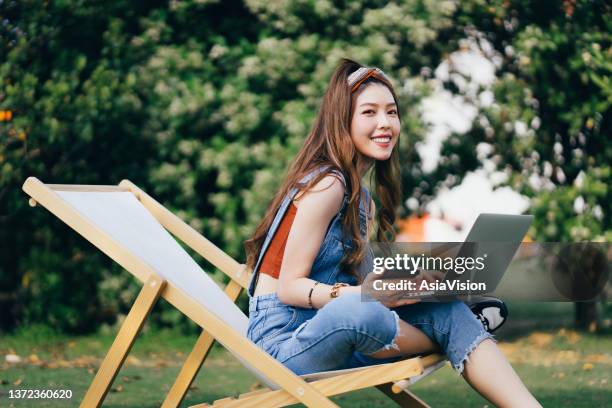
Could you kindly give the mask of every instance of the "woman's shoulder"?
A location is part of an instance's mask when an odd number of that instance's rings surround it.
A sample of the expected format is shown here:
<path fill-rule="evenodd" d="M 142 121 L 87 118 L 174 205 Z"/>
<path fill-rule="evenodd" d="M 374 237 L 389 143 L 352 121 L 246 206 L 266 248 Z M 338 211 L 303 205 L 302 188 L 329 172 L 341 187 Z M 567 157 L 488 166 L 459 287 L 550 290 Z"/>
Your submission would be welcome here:
<path fill-rule="evenodd" d="M 330 165 L 320 165 L 313 168 L 306 172 L 306 174 L 302 176 L 299 182 L 301 184 L 307 183 L 310 179 L 314 178 L 321 173 L 325 173 L 325 177 L 331 176 L 336 178 L 341 181 L 344 186 L 346 186 L 346 179 L 344 173 L 340 170 Z"/>
<path fill-rule="evenodd" d="M 308 194 L 313 194 L 320 200 L 322 200 L 324 205 L 334 204 L 337 202 L 338 204 L 342 202 L 345 190 L 345 186 L 337 176 L 331 174 L 327 174 L 309 188 L 305 189 L 299 190 L 294 198 L 294 202 L 299 200 Z"/>
<path fill-rule="evenodd" d="M 319 180 L 307 189 L 303 188 L 299 190 L 294 199 L 294 202 L 300 199 L 308 193 L 316 193 L 317 198 L 323 202 L 323 204 L 335 207 L 341 204 L 345 191 L 345 185 L 346 183 L 344 177 L 340 171 L 335 169 L 319 169 L 321 168 L 310 171 L 308 179 L 312 178 L 321 172 L 326 171 L 326 174 Z M 303 177 L 302 184 L 306 184 L 308 180 L 305 182 Z"/>
<path fill-rule="evenodd" d="M 321 182 L 327 186 L 335 179 L 341 183 L 343 189 L 346 189 L 347 182 L 345 176 L 342 171 L 330 165 L 320 165 L 308 171 L 305 175 L 301 177 L 297 184 L 298 189 L 302 189 L 307 186 L 311 179 L 316 178 L 319 174 L 324 173 L 324 176 L 314 185 L 321 186 Z"/>
<path fill-rule="evenodd" d="M 330 177 L 335 178 L 341 182 L 343 188 L 345 189 L 346 187 L 346 179 L 344 175 L 341 171 L 336 169 L 332 169 L 326 177 Z"/>

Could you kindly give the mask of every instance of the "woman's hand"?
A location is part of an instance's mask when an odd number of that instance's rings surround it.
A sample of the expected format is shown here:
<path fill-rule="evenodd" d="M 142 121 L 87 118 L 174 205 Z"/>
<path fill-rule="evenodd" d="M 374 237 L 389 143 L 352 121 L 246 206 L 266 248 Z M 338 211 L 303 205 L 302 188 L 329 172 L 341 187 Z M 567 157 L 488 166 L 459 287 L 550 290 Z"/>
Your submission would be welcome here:
<path fill-rule="evenodd" d="M 417 276 L 410 278 L 386 278 L 382 275 L 371 273 L 367 275 L 362 284 L 362 290 L 368 295 L 379 301 L 384 305 L 391 308 L 417 303 L 421 301 L 417 294 L 422 291 L 418 289 L 423 281 L 430 283 L 443 280 L 444 273 L 437 271 L 430 271 L 420 270 Z M 407 281 L 414 282 L 413 291 L 407 288 L 397 289 L 387 289 L 391 286 L 388 284 L 403 284 Z M 374 283 L 378 280 L 382 281 L 375 288 Z M 384 281 L 384 285 L 380 284 Z"/>
<path fill-rule="evenodd" d="M 438 281 L 442 281 L 445 275 L 444 273 L 440 271 L 430 270 L 426 270 L 420 269 L 418 275 L 413 279 L 416 283 L 417 288 L 420 287 L 422 281 L 426 281 L 429 283 L 433 283 Z"/>

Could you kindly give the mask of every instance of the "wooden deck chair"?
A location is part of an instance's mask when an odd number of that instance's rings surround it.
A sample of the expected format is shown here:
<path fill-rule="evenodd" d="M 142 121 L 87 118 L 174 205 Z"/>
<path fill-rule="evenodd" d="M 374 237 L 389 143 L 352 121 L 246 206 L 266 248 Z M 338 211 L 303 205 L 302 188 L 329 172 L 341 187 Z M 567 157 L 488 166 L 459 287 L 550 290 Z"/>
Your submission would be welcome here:
<path fill-rule="evenodd" d="M 81 403 L 81 407 L 96 407 L 100 406 L 130 350 L 145 320 L 158 298 L 162 297 L 204 329 L 163 403 L 162 407 L 176 407 L 181 403 L 215 340 L 230 352 L 268 388 L 247 393 L 235 398 L 225 398 L 214 402 L 212 406 L 237 406 L 241 407 L 284 406 L 300 402 L 310 407 L 332 407 L 337 406 L 327 397 L 368 387 L 376 386 L 402 406 L 428 406 L 406 388 L 444 364 L 444 357 L 438 354 L 407 359 L 396 363 L 298 376 L 246 338 L 248 318 L 234 303 L 243 288 L 247 286 L 250 277 L 244 267 L 189 226 L 132 183 L 126 180 L 115 186 L 61 185 L 46 184 L 30 176 L 23 185 L 23 190 L 31 196 L 30 205 L 42 205 L 142 282 L 143 286 Z M 231 278 L 224 291 L 207 275 L 169 233 L 182 241 Z"/>

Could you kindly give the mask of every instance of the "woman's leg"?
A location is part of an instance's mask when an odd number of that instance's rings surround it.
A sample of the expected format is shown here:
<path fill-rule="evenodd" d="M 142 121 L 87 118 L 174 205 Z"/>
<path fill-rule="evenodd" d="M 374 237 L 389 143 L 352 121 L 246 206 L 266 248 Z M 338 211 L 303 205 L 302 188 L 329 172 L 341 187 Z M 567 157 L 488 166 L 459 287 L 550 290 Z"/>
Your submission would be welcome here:
<path fill-rule="evenodd" d="M 488 333 L 467 306 L 461 302 L 415 304 L 390 310 L 378 302 L 362 302 L 359 296 L 345 295 L 329 303 L 311 319 L 295 330 L 290 337 L 278 342 L 269 352 L 285 365 L 298 374 L 303 374 L 341 368 L 350 368 L 353 364 L 370 365 L 377 361 L 384 362 L 396 361 L 403 356 L 439 350 L 446 354 L 456 370 L 461 373 L 471 386 L 494 404 L 504 407 L 540 406 L 520 380 Z"/>
<path fill-rule="evenodd" d="M 368 354 L 383 350 L 399 348 L 394 341 L 397 336 L 400 320 L 398 315 L 378 302 L 362 302 L 360 294 L 346 294 L 328 303 L 311 318 L 298 327 L 293 332 L 280 335 L 276 338 L 267 340 L 267 352 L 297 374 L 304 374 L 343 368 L 355 352 Z"/>
<path fill-rule="evenodd" d="M 430 353 L 439 350 L 439 346 L 419 329 L 400 319 L 399 324 L 400 331 L 395 340 L 395 342 L 400 349 L 387 349 L 378 351 L 368 356 L 378 359 L 389 358 L 414 354 Z"/>
<path fill-rule="evenodd" d="M 473 351 L 466 362 L 462 375 L 471 386 L 485 398 L 498 407 L 541 407 L 522 382 L 496 344 L 491 339 L 484 339 Z M 414 340 L 402 341 L 399 336 L 396 340 L 400 350 L 392 349 L 384 350 L 368 355 L 376 359 L 387 358 L 437 351 L 438 347 L 431 340 L 423 342 L 420 338 L 424 333 L 405 322 L 401 321 L 402 333 L 408 339 L 414 335 Z M 419 334 L 414 333 L 415 329 Z"/>
<path fill-rule="evenodd" d="M 470 355 L 462 374 L 469 384 L 484 397 L 494 404 L 499 407 L 542 407 L 528 390 L 518 376 L 501 351 L 493 341 L 485 338 L 474 350 Z"/>
<path fill-rule="evenodd" d="M 389 358 L 439 350 L 448 356 L 453 366 L 477 392 L 497 406 L 504 407 L 541 407 L 537 400 L 532 396 L 513 369 L 490 335 L 463 302 L 449 302 L 447 303 L 422 303 L 395 308 L 400 317 L 400 334 L 395 341 L 399 348 L 383 350 L 366 356 L 376 358 Z M 430 341 L 424 341 L 424 336 Z"/>

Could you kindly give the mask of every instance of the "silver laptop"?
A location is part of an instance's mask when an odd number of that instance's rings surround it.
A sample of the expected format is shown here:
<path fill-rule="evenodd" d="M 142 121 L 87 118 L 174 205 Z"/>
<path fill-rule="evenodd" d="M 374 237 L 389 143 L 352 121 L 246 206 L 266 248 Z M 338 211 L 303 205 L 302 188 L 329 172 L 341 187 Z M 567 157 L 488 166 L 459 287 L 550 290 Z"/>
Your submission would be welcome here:
<path fill-rule="evenodd" d="M 453 271 L 447 271 L 441 282 L 452 280 L 465 283 L 472 282 L 483 282 L 486 286 L 486 290 L 442 290 L 413 293 L 410 297 L 418 297 L 422 299 L 445 300 L 449 297 L 457 297 L 468 298 L 473 295 L 479 295 L 493 292 L 497 286 L 513 258 L 517 250 L 534 219 L 533 215 L 515 215 L 482 213 L 477 218 L 466 238 L 454 257 L 481 257 L 485 258 L 483 270 L 471 270 L 460 274 Z M 456 242 L 442 245 L 431 252 L 440 253 L 456 247 Z"/>

